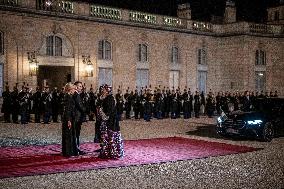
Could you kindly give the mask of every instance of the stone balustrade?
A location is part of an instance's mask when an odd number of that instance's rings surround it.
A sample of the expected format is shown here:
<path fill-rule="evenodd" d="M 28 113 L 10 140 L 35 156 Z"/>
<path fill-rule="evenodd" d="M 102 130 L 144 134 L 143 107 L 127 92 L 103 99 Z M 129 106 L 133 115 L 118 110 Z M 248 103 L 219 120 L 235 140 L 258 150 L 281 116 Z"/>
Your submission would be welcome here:
<path fill-rule="evenodd" d="M 284 26 L 278 25 L 256 24 L 255 23 L 241 22 L 220 25 L 216 24 L 212 24 L 207 22 L 201 22 L 190 20 L 182 19 L 177 17 L 173 17 L 153 14 L 130 10 L 116 8 L 99 5 L 90 4 L 81 2 L 76 2 L 65 0 L 52 0 L 48 1 L 42 0 L 0 0 L 0 10 L 6 7 L 11 7 L 9 8 L 17 7 L 19 12 L 19 7 L 39 12 L 44 11 L 57 11 L 67 15 L 73 15 L 79 18 L 82 16 L 87 16 L 105 19 L 108 20 L 112 20 L 113 22 L 122 21 L 127 24 L 135 23 L 138 24 L 143 24 L 143 27 L 151 26 L 164 27 L 175 29 L 185 29 L 189 31 L 196 32 L 205 32 L 218 35 L 243 34 L 276 35 L 284 35 Z M 57 16 L 65 16 L 61 14 Z"/>

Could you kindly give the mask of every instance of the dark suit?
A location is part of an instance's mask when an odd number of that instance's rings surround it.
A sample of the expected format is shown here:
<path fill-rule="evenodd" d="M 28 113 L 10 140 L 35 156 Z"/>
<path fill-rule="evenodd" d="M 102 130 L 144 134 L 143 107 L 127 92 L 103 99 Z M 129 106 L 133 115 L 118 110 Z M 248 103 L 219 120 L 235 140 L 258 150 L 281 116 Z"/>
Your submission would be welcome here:
<path fill-rule="evenodd" d="M 73 96 L 73 97 L 75 104 L 75 116 L 74 114 L 75 121 L 74 119 L 75 123 L 76 135 L 77 145 L 79 149 L 79 143 L 80 145 L 79 140 L 80 134 L 82 122 L 83 121 L 83 117 L 85 114 L 85 108 L 83 104 L 82 100 L 79 93 L 77 92 L 75 92 Z"/>
<path fill-rule="evenodd" d="M 75 108 L 75 104 L 74 100 L 71 95 L 67 94 L 66 94 L 64 98 L 64 108 L 62 118 L 62 152 L 63 156 L 68 156 L 66 157 L 78 155 L 78 151 L 76 143 L 76 130 L 74 126 Z M 68 127 L 68 121 L 72 122 L 71 123 L 71 128 Z"/>

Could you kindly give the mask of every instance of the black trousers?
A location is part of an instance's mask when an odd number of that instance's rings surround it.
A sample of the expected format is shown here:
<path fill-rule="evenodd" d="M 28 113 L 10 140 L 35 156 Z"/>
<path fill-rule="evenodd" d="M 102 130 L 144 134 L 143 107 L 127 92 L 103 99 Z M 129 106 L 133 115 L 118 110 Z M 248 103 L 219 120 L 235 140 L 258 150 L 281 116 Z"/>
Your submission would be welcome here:
<path fill-rule="evenodd" d="M 4 121 L 7 122 L 11 122 L 10 115 L 12 115 L 8 112 L 5 112 L 4 115 Z"/>
<path fill-rule="evenodd" d="M 76 135 L 75 133 L 76 137 L 76 143 L 79 150 L 80 142 L 80 134 L 82 122 L 78 121 L 80 122 L 75 122 L 75 129 Z"/>

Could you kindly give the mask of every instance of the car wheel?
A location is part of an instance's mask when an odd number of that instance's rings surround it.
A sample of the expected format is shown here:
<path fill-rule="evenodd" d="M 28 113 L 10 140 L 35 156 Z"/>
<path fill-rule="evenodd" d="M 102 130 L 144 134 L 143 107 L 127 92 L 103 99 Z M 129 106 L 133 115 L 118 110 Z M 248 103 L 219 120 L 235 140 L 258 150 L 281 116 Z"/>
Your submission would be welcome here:
<path fill-rule="evenodd" d="M 272 126 L 271 122 L 267 122 L 264 126 L 262 132 L 262 141 L 269 142 L 273 139 L 274 135 L 273 124 Z"/>

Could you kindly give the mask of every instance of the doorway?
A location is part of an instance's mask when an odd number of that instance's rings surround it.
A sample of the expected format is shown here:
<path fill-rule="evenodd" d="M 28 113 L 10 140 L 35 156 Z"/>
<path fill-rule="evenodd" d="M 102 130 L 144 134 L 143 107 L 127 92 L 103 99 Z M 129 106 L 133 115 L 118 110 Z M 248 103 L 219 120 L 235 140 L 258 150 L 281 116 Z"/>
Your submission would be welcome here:
<path fill-rule="evenodd" d="M 47 85 L 52 89 L 55 87 L 59 88 L 59 89 L 64 86 L 67 82 L 70 82 L 74 80 L 74 67 L 72 66 L 39 66 L 38 73 L 38 85 L 42 88 L 46 85 Z"/>

